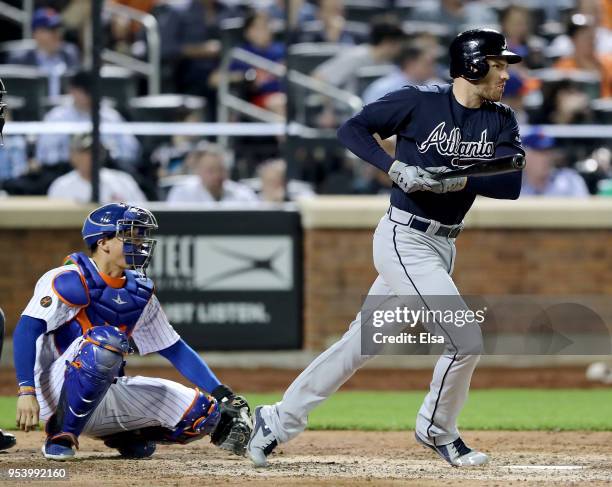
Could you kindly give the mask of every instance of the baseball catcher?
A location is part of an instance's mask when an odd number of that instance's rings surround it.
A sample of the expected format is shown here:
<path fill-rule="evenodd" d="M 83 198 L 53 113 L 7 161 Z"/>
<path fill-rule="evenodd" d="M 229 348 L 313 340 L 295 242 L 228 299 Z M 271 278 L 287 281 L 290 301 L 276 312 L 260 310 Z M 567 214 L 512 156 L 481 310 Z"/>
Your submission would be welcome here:
<path fill-rule="evenodd" d="M 64 460 L 73 459 L 81 433 L 101 439 L 124 458 L 144 458 L 153 455 L 157 443 L 187 443 L 209 435 L 216 446 L 243 456 L 251 430 L 249 405 L 244 398 L 235 394 L 229 386 L 222 384 L 202 359 L 177 333 L 168 321 L 155 294 L 153 282 L 144 274 L 157 244 L 151 233 L 158 228 L 155 216 L 145 208 L 114 203 L 97 208 L 86 217 L 82 230 L 82 237 L 90 251 L 70 253 L 61 266 L 48 271 L 38 281 L 33 296 L 23 312 L 14 334 L 14 360 L 18 384 L 17 425 L 26 432 L 35 428 L 40 418 L 46 422 L 46 440 L 42 449 L 46 459 Z M 157 352 L 168 360 L 195 388 L 164 379 L 124 375 L 126 357 L 131 353 L 130 337 L 141 355 Z"/>

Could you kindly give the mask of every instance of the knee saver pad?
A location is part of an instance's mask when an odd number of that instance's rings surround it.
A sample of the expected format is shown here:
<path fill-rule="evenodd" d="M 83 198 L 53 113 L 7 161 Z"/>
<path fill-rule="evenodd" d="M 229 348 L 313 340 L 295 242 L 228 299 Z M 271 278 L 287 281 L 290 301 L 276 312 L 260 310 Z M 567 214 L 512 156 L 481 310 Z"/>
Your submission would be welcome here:
<path fill-rule="evenodd" d="M 196 389 L 196 396 L 195 400 L 171 433 L 166 436 L 166 440 L 181 443 L 187 443 L 211 433 L 216 428 L 221 416 L 218 403 L 214 398 Z"/>
<path fill-rule="evenodd" d="M 47 433 L 51 436 L 68 433 L 78 437 L 84 428 L 90 416 L 101 401 L 121 369 L 124 363 L 123 357 L 129 350 L 128 337 L 115 327 L 108 326 L 92 327 L 85 334 L 82 344 L 73 361 L 68 362 L 64 381 L 57 410 L 47 424 Z"/>
<path fill-rule="evenodd" d="M 110 377 L 111 380 L 116 378 L 120 369 L 124 362 L 123 357 L 130 352 L 129 342 L 127 336 L 116 327 L 108 326 L 98 326 L 90 328 L 84 335 L 83 342 L 75 360 L 71 363 L 75 364 L 78 363 L 85 373 L 102 377 Z"/>

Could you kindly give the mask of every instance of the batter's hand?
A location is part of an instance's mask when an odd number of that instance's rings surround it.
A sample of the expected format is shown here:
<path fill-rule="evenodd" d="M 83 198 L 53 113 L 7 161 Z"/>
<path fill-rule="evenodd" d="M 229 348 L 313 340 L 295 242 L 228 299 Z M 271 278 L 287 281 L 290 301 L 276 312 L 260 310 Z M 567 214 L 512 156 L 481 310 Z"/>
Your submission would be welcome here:
<path fill-rule="evenodd" d="M 465 188 L 467 181 L 467 177 L 459 177 L 455 178 L 444 179 L 435 181 L 439 184 L 432 185 L 429 191 L 440 194 L 441 193 L 454 192 L 459 191 Z M 451 170 L 450 168 L 442 166 L 443 167 L 430 167 L 426 168 L 426 171 L 431 174 L 442 174 Z"/>
<path fill-rule="evenodd" d="M 411 193 L 417 191 L 433 191 L 433 187 L 441 187 L 441 182 L 434 180 L 431 175 L 427 170 L 417 166 L 412 166 L 396 160 L 392 165 L 388 173 L 392 181 L 406 193 Z"/>
<path fill-rule="evenodd" d="M 23 395 L 18 397 L 17 402 L 16 423 L 19 428 L 27 432 L 36 429 L 39 423 L 39 416 L 40 408 L 35 395 Z"/>

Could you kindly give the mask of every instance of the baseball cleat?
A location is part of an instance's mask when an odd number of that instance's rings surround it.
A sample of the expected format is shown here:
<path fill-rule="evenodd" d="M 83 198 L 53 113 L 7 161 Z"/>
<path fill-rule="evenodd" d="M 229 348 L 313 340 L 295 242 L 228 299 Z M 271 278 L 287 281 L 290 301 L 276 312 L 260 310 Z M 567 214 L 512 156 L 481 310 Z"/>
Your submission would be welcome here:
<path fill-rule="evenodd" d="M 16 444 L 16 438 L 13 434 L 2 432 L 4 431 L 0 430 L 0 450 L 4 450 L 8 449 L 12 447 Z"/>
<path fill-rule="evenodd" d="M 435 446 L 428 443 L 415 432 L 415 438 L 417 442 L 429 448 L 435 452 L 452 466 L 457 467 L 466 467 L 486 465 L 490 458 L 485 454 L 467 447 L 461 438 L 457 438 L 454 442 L 440 446 Z"/>
<path fill-rule="evenodd" d="M 267 466 L 267 457 L 274 449 L 278 444 L 277 440 L 270 429 L 266 424 L 261 415 L 262 406 L 258 406 L 254 412 L 254 419 L 253 423 L 254 427 L 247 448 L 247 452 L 249 457 L 256 467 L 263 467 Z"/>
<path fill-rule="evenodd" d="M 104 442 L 107 447 L 117 449 L 122 458 L 131 459 L 139 459 L 148 458 L 152 456 L 156 450 L 156 442 L 149 440 L 141 439 L 129 441 L 122 441 L 120 436 L 118 440 L 108 439 L 104 441 Z"/>
<path fill-rule="evenodd" d="M 58 442 L 52 442 L 48 439 L 42 446 L 42 452 L 45 458 L 47 459 L 59 461 L 65 461 L 73 459 L 75 455 L 74 449 L 66 442 L 62 441 Z"/>

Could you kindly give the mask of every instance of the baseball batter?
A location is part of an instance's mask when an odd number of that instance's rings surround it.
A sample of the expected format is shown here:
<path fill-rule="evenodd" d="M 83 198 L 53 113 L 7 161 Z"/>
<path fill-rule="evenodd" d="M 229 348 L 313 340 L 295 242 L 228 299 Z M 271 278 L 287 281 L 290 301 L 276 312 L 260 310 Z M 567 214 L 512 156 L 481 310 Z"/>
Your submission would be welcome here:
<path fill-rule="evenodd" d="M 98 208 L 88 215 L 81 230 L 91 255 L 78 252 L 69 255 L 62 266 L 51 270 L 40 278 L 14 332 L 14 360 L 18 384 L 17 425 L 26 431 L 35 428 L 40 419 L 45 420 L 47 437 L 42 449 L 45 458 L 57 460 L 72 459 L 81 433 L 103 439 L 106 445 L 119 451 L 121 456 L 129 458 L 149 457 L 154 453 L 157 443 L 185 443 L 210 434 L 212 442 L 237 454 L 244 454 L 251 428 L 248 403 L 219 381 L 207 365 L 179 336 L 168 321 L 154 292 L 154 284 L 144 273 L 155 248 L 155 241 L 150 234 L 158 227 L 154 215 L 147 209 L 114 203 Z M 165 379 L 123 376 L 124 361 L 131 351 L 130 337 L 141 355 L 157 352 L 169 360 L 179 372 L 198 387 L 192 388 Z"/>
<path fill-rule="evenodd" d="M 438 181 L 434 176 L 450 170 L 454 158 L 490 158 L 523 153 L 516 118 L 511 109 L 499 103 L 508 75 L 508 64 L 520 62 L 521 57 L 507 50 L 504 36 L 493 30 L 479 29 L 460 33 L 450 46 L 452 84 L 441 86 L 406 86 L 366 106 L 338 130 L 339 140 L 358 156 L 386 172 L 394 182 L 389 210 L 382 218 L 375 232 L 373 244 L 374 264 L 379 274 L 369 291 L 369 295 L 390 296 L 419 296 L 425 307 L 429 307 L 428 297 L 437 295 L 460 296 L 451 276 L 455 259 L 455 240 L 462 229 L 462 220 L 478 195 L 503 199 L 517 199 L 520 192 L 521 172 L 492 176 L 451 178 Z M 266 466 L 266 458 L 279 443 L 289 441 L 305 429 L 309 412 L 333 393 L 371 357 L 361 354 L 361 317 L 359 313 L 344 336 L 312 362 L 289 387 L 279 403 L 255 408 L 253 432 L 246 451 L 256 466 Z M 488 462 L 488 456 L 465 445 L 457 429 L 457 418 L 466 400 L 473 371 L 479 358 L 478 353 L 464 353 L 447 342 L 445 352 L 436 363 L 429 391 L 417 415 L 415 432 L 416 440 L 437 453 L 452 466 L 482 465 Z M 374 133 L 385 139 L 396 134 L 397 140 L 395 159 L 389 156 L 374 139 Z"/>

